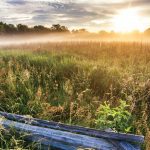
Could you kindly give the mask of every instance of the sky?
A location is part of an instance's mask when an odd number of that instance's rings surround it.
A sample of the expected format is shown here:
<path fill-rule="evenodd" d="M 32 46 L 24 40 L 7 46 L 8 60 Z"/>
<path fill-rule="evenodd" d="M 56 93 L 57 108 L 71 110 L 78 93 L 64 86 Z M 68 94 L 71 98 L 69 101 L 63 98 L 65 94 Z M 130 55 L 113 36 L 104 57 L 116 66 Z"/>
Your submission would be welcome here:
<path fill-rule="evenodd" d="M 137 30 L 143 31 L 149 27 L 150 27 L 150 0 L 0 0 L 0 21 L 12 24 L 20 24 L 18 23 L 26 24 L 30 26 L 39 25 L 43 25 L 49 27 L 53 24 L 58 24 L 64 25 L 71 29 L 85 28 L 90 31 L 95 32 L 102 30 L 115 31 L 129 31 L 135 29 L 139 29 Z"/>

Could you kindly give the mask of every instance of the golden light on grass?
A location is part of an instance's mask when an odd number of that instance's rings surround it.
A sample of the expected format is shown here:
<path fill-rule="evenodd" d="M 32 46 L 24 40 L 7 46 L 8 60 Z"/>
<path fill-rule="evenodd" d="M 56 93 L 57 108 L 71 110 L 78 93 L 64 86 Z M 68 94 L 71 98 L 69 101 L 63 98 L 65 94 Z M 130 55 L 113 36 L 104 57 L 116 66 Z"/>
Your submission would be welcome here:
<path fill-rule="evenodd" d="M 143 26 L 141 20 L 142 19 L 138 13 L 138 11 L 139 10 L 135 9 L 128 8 L 128 9 L 120 11 L 114 18 L 113 20 L 114 28 L 116 32 L 121 32 L 125 33 L 126 32 L 130 32 L 134 30 L 138 30 L 142 31 L 143 30 Z"/>

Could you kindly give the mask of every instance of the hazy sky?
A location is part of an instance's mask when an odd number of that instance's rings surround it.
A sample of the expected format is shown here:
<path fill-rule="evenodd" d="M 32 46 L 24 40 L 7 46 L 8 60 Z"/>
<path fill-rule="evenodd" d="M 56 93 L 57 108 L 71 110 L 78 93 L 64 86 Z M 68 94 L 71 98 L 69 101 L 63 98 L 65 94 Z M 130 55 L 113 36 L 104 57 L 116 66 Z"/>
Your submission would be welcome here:
<path fill-rule="evenodd" d="M 115 18 L 122 18 L 121 12 L 126 10 L 130 8 L 132 10 L 136 10 L 136 15 L 134 12 L 135 17 L 131 14 L 133 17 L 129 19 L 124 14 L 124 24 L 132 21 L 132 28 L 134 24 L 137 29 L 143 30 L 146 28 L 150 27 L 150 0 L 0 0 L 0 21 L 15 24 L 21 23 L 26 24 L 31 26 L 40 24 L 41 25 L 50 26 L 57 23 L 68 26 L 70 29 L 77 28 L 86 28 L 91 31 L 96 31 L 105 29 L 106 30 L 115 30 L 115 24 L 122 27 L 127 27 L 116 23 L 118 23 Z M 134 23 L 132 18 L 137 18 Z M 125 14 L 130 16 L 130 14 L 126 13 Z M 121 23 L 123 21 L 118 19 Z M 140 26 L 136 26 L 137 23 Z"/>

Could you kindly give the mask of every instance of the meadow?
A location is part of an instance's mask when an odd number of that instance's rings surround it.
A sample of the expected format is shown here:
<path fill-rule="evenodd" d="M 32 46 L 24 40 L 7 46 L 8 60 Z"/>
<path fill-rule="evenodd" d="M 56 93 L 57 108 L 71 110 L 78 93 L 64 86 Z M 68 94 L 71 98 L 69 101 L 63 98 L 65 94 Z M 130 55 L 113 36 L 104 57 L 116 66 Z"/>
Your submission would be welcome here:
<path fill-rule="evenodd" d="M 33 44 L 13 45 L 1 48 L 0 53 L 0 111 L 4 111 L 12 113 L 27 115 L 38 118 L 71 124 L 84 126 L 101 129 L 103 130 L 108 128 L 125 133 L 142 134 L 145 136 L 145 143 L 142 148 L 148 150 L 150 149 L 150 43 L 142 42 L 113 42 L 76 41 L 68 42 L 54 42 Z M 30 149 L 34 145 L 30 143 L 30 146 L 17 136 L 10 136 L 8 132 L 5 138 L 0 134 L 1 139 L 0 146 L 2 149 L 6 148 L 25 147 Z M 4 131 L 1 128 L 1 134 Z"/>

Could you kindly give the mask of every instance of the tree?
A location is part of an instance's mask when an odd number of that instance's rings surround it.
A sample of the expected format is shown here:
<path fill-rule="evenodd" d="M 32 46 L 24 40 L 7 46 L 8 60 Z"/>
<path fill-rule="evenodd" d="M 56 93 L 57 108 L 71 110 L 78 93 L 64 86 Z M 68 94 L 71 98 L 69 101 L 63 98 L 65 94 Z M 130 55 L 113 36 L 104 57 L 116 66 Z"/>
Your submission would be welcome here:
<path fill-rule="evenodd" d="M 69 32 L 68 28 L 65 26 L 61 26 L 62 33 L 63 32 Z"/>
<path fill-rule="evenodd" d="M 11 33 L 28 33 L 30 32 L 33 33 L 31 32 L 38 33 L 36 32 L 41 33 L 58 32 L 69 32 L 68 28 L 66 26 L 62 26 L 59 24 L 55 24 L 51 26 L 53 27 L 49 28 L 45 27 L 41 25 L 37 25 L 33 27 L 28 27 L 28 26 L 23 24 L 19 24 L 16 26 L 12 24 L 8 24 L 1 22 L 0 23 L 0 34 Z"/>
<path fill-rule="evenodd" d="M 17 31 L 16 27 L 12 24 L 8 24 L 1 22 L 0 23 L 0 33 L 15 33 Z"/>
<path fill-rule="evenodd" d="M 52 32 L 69 32 L 68 28 L 64 26 L 62 26 L 59 24 L 53 24 L 51 28 L 50 28 Z"/>
<path fill-rule="evenodd" d="M 5 28 L 5 32 L 8 33 L 14 33 L 18 30 L 16 28 L 13 24 L 9 24 L 7 25 L 6 23 Z"/>
<path fill-rule="evenodd" d="M 5 32 L 4 23 L 2 22 L 0 22 L 0 33 L 4 33 Z"/>
<path fill-rule="evenodd" d="M 29 32 L 29 29 L 27 25 L 18 24 L 17 27 L 18 32 L 22 33 Z"/>
<path fill-rule="evenodd" d="M 72 30 L 72 33 L 87 33 L 89 32 L 85 29 L 83 28 L 81 29 L 76 29 Z"/>
<path fill-rule="evenodd" d="M 34 32 L 49 32 L 51 30 L 41 25 L 37 25 L 39 26 L 34 26 L 33 28 Z"/>

